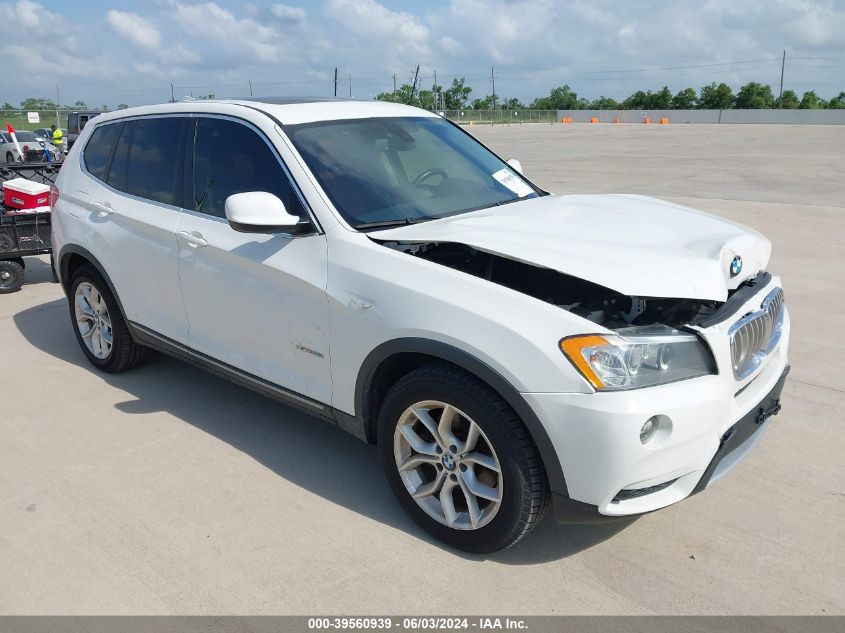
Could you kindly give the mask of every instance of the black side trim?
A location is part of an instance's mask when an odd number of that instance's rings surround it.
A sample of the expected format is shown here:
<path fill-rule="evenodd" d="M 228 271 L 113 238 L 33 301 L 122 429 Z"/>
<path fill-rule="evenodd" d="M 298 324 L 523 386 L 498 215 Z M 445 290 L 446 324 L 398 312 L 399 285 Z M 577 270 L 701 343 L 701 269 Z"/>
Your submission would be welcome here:
<path fill-rule="evenodd" d="M 403 338 L 389 341 L 377 346 L 365 359 L 360 369 L 356 383 L 355 398 L 356 417 L 362 421 L 365 429 L 370 430 L 376 421 L 366 419 L 366 399 L 377 369 L 382 362 L 391 356 L 402 353 L 420 353 L 447 361 L 464 369 L 484 381 L 500 394 L 517 413 L 530 432 L 539 451 L 544 464 L 552 492 L 568 497 L 566 482 L 558 456 L 544 427 L 534 412 L 522 396 L 502 375 L 485 363 L 465 351 L 447 344 L 422 338 Z"/>
<path fill-rule="evenodd" d="M 780 397 L 788 374 L 791 368 L 787 366 L 776 384 L 764 398 L 722 436 L 719 448 L 693 491 L 691 495 L 699 493 L 706 488 L 720 462 L 760 430 L 767 419 L 780 411 Z"/>
<path fill-rule="evenodd" d="M 331 407 L 308 397 L 286 389 L 196 351 L 136 323 L 127 322 L 135 340 L 141 344 L 189 363 L 218 376 L 316 416 L 329 422 L 336 424 Z"/>
<path fill-rule="evenodd" d="M 740 308 L 744 304 L 770 282 L 771 276 L 768 272 L 762 271 L 755 277 L 744 282 L 728 299 L 721 307 L 712 314 L 705 317 L 699 320 L 691 322 L 690 325 L 695 325 L 704 328 L 708 328 L 724 321 L 732 317 Z"/>

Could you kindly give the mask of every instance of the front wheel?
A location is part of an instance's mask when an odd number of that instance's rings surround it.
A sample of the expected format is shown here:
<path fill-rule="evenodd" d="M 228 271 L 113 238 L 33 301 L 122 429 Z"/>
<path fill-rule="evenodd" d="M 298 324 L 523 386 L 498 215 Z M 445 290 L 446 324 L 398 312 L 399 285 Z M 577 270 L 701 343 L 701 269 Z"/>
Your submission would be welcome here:
<path fill-rule="evenodd" d="M 444 364 L 434 363 L 417 369 L 400 380 L 389 392 L 379 414 L 379 449 L 383 467 L 392 489 L 407 512 L 427 531 L 440 540 L 461 550 L 481 554 L 494 552 L 511 546 L 525 536 L 541 519 L 548 505 L 549 495 L 545 473 L 536 448 L 527 430 L 511 407 L 485 383 L 461 369 Z"/>

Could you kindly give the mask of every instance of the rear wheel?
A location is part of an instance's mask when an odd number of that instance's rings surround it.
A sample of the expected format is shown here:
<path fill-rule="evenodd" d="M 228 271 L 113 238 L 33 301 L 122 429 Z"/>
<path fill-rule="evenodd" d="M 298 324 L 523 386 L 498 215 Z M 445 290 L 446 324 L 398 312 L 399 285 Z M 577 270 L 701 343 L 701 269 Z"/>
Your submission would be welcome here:
<path fill-rule="evenodd" d="M 18 261 L 8 260 L 2 260 L 0 263 L 0 294 L 6 294 L 15 292 L 21 289 L 24 279 L 24 268 Z"/>
<path fill-rule="evenodd" d="M 474 553 L 489 553 L 509 547 L 525 536 L 541 519 L 548 505 L 549 495 L 545 474 L 535 446 L 527 430 L 511 407 L 490 387 L 472 375 L 450 365 L 435 363 L 420 368 L 401 379 L 388 393 L 379 415 L 379 449 L 385 473 L 395 494 L 408 513 L 428 532 L 451 546 Z"/>
<path fill-rule="evenodd" d="M 115 299 L 101 275 L 91 265 L 83 265 L 74 272 L 70 286 L 70 313 L 76 336 L 81 348 L 90 362 L 97 368 L 109 373 L 119 373 L 135 367 L 143 361 L 146 349 L 133 340 Z"/>
<path fill-rule="evenodd" d="M 11 164 L 15 162 L 13 154 L 11 152 L 7 152 L 6 155 L 6 162 L 7 164 Z"/>

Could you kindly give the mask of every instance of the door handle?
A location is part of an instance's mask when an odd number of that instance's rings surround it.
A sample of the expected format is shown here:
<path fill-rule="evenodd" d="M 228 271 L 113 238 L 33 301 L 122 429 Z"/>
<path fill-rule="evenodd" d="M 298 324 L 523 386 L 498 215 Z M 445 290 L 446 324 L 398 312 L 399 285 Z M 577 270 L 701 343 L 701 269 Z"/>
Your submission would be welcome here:
<path fill-rule="evenodd" d="M 107 215 L 114 213 L 114 210 L 111 205 L 107 202 L 91 202 L 92 206 L 100 213 Z"/>
<path fill-rule="evenodd" d="M 191 233 L 187 231 L 180 231 L 176 234 L 181 237 L 191 246 L 195 248 L 200 247 L 206 247 L 208 244 L 207 240 L 204 239 L 201 234 Z"/>

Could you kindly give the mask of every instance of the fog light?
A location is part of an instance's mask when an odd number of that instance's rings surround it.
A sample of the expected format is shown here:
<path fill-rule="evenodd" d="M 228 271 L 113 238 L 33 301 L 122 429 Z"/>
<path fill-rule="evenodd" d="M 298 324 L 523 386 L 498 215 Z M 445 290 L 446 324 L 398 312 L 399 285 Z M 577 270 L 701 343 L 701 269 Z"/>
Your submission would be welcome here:
<path fill-rule="evenodd" d="M 648 443 L 654 436 L 658 429 L 658 418 L 654 416 L 646 421 L 642 427 L 640 433 L 640 440 L 642 444 Z"/>

